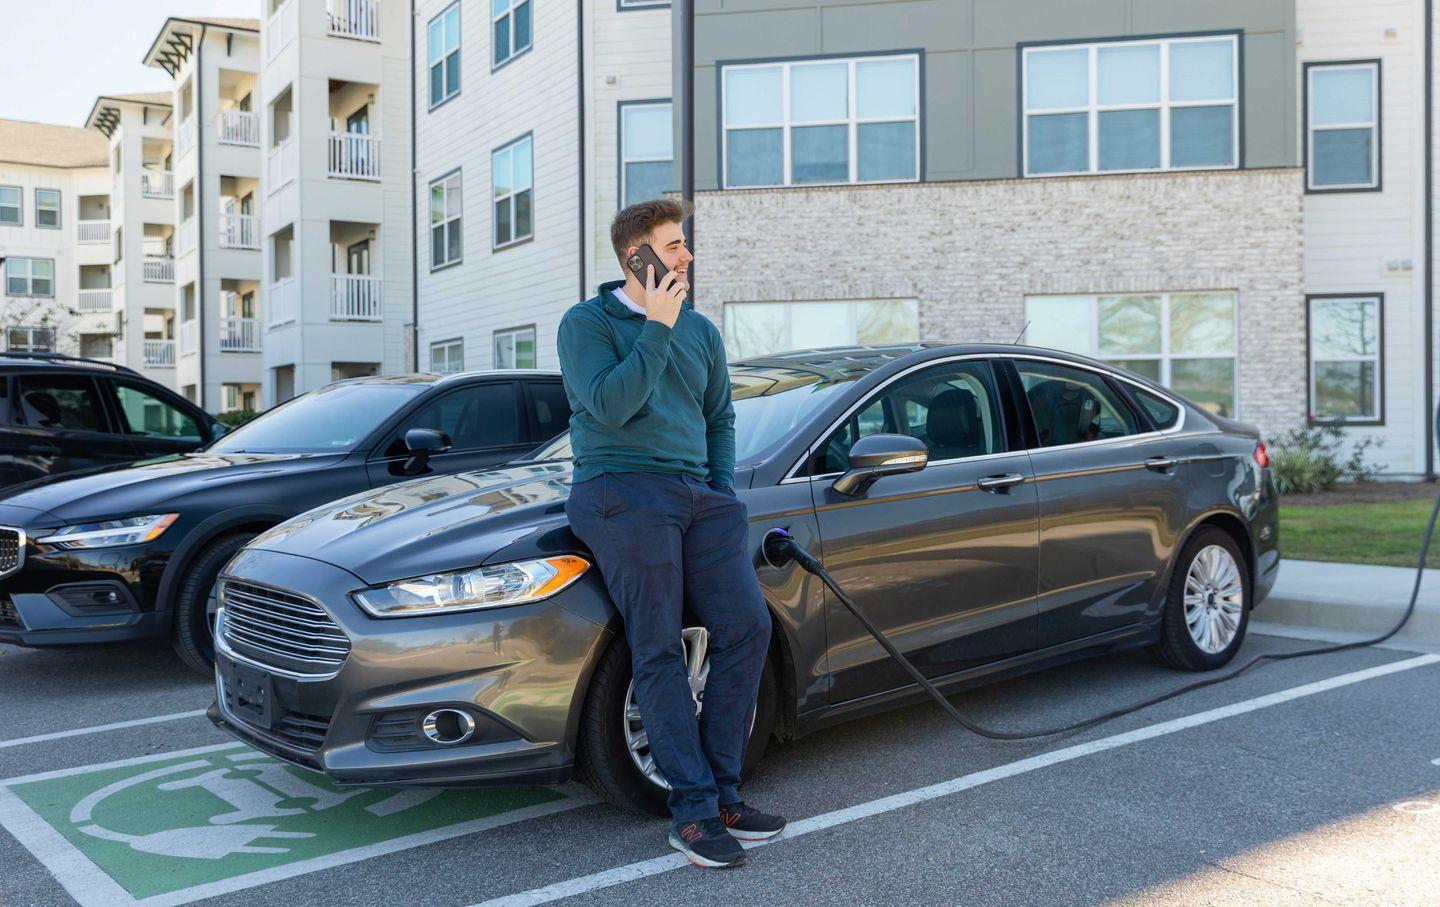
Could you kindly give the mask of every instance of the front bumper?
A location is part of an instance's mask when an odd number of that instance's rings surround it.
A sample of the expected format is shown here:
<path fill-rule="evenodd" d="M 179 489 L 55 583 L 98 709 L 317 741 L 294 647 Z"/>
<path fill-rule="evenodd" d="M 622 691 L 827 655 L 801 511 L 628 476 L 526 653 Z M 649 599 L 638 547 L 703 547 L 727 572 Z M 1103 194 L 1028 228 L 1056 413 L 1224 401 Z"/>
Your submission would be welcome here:
<path fill-rule="evenodd" d="M 590 672 L 610 633 L 565 605 L 565 598 L 597 594 L 584 580 L 550 600 L 491 611 L 380 620 L 367 616 L 348 596 L 365 584 L 349 572 L 314 559 L 249 548 L 228 565 L 224 576 L 297 594 L 320 605 L 350 641 L 350 652 L 333 676 L 303 677 L 238 653 L 222 635 L 217 639 L 217 699 L 207 714 L 218 727 L 261 750 L 299 766 L 321 772 L 337 783 L 376 786 L 454 786 L 559 783 L 569 778 L 573 765 L 575 732 Z M 420 733 L 420 717 L 437 708 L 462 709 L 474 719 L 479 731 L 466 743 L 446 746 L 429 742 Z M 227 685 L 238 664 L 248 678 L 260 677 L 270 692 L 265 716 L 248 710 Z"/>

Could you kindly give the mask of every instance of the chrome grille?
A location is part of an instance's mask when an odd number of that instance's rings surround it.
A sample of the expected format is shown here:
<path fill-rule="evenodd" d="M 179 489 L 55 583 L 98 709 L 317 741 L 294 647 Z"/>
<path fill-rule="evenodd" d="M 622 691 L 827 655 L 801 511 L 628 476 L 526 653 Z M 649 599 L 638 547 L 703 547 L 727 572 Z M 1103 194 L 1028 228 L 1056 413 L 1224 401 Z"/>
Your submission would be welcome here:
<path fill-rule="evenodd" d="M 23 563 L 25 542 L 25 536 L 23 531 L 15 528 L 5 527 L 0 527 L 0 577 L 7 576 L 19 570 Z"/>
<path fill-rule="evenodd" d="M 343 665 L 350 650 L 350 641 L 324 609 L 308 598 L 286 591 L 233 580 L 224 580 L 220 595 L 224 618 L 219 623 L 222 640 L 232 651 L 248 660 L 289 673 L 307 675 L 333 675 Z"/>

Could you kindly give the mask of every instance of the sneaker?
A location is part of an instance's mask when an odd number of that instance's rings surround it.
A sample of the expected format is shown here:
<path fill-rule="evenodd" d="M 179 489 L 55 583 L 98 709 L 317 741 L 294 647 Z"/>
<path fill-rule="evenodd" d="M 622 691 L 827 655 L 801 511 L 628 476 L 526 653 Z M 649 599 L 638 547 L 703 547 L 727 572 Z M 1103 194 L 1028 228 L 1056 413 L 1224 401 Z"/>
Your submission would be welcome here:
<path fill-rule="evenodd" d="M 756 841 L 765 840 L 779 834 L 786 826 L 786 820 L 779 816 L 767 814 L 747 805 L 743 801 L 733 804 L 720 806 L 720 820 L 732 836 L 744 841 Z"/>
<path fill-rule="evenodd" d="M 711 818 L 703 820 L 674 823 L 669 838 L 669 844 L 684 854 L 694 865 L 710 868 L 725 868 L 740 864 L 744 859 L 744 850 L 727 831 L 719 818 Z"/>

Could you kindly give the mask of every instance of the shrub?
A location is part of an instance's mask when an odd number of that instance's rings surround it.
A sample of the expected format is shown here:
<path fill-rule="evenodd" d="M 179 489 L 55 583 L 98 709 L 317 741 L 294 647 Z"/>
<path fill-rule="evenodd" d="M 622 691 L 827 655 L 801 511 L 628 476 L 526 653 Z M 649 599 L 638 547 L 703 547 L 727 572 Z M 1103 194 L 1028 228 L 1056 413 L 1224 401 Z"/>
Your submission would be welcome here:
<path fill-rule="evenodd" d="M 1353 444 L 1347 458 L 1341 461 L 1341 451 L 1347 441 L 1343 429 L 1335 424 L 1317 424 L 1312 422 L 1302 427 L 1291 431 L 1274 442 L 1270 451 L 1272 463 L 1279 491 L 1283 494 L 1305 493 L 1332 489 L 1341 481 L 1365 482 L 1373 480 L 1384 468 L 1384 463 L 1366 462 L 1367 452 L 1383 444 L 1374 438 L 1365 438 Z"/>
<path fill-rule="evenodd" d="M 221 422 L 233 426 L 239 426 L 252 419 L 257 415 L 257 412 L 250 410 L 238 410 L 236 411 L 229 411 L 215 414 L 215 418 Z"/>

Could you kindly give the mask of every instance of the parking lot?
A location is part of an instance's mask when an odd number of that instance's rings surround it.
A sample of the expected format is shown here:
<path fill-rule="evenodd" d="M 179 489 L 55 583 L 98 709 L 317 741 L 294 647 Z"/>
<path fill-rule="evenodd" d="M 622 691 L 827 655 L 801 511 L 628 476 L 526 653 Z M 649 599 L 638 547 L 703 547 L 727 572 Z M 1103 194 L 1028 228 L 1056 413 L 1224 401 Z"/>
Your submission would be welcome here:
<path fill-rule="evenodd" d="M 898 900 L 915 904 L 1194 903 L 1434 903 L 1440 888 L 1440 655 L 1370 649 L 1280 663 L 1081 734 L 1019 744 L 992 743 L 959 731 L 931 704 L 841 726 L 772 750 L 746 797 L 791 817 L 786 835 L 752 851 L 745 866 L 725 872 L 696 870 L 664 845 L 665 822 L 623 814 L 593 801 L 582 788 L 428 792 L 336 789 L 303 772 L 286 769 L 220 735 L 199 713 L 211 700 L 211 686 L 184 670 L 165 647 L 136 646 L 53 652 L 0 648 L 0 813 L 1 903 L 17 905 L 230 902 L 324 905 L 419 902 L 441 905 L 632 902 L 851 904 Z M 1158 692 L 1188 679 L 1132 653 L 1075 664 L 958 696 L 955 703 L 980 721 L 1012 728 L 1058 723 Z M 1309 645 L 1296 639 L 1252 635 L 1239 657 Z"/>

